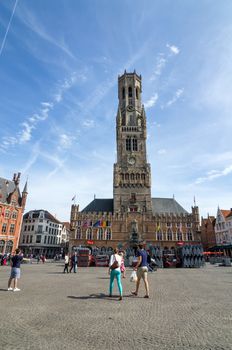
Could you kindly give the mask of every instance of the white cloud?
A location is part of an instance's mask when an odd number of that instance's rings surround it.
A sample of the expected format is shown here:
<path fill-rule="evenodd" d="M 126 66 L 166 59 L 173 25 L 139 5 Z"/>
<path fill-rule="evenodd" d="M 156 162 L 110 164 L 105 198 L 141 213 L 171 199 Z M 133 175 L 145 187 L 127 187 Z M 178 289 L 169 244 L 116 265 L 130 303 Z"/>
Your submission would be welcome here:
<path fill-rule="evenodd" d="M 149 100 L 144 103 L 144 107 L 147 109 L 153 107 L 156 103 L 158 99 L 158 95 L 156 92 Z"/>
<path fill-rule="evenodd" d="M 164 149 L 161 149 L 157 151 L 157 154 L 162 155 L 167 153 L 168 152 Z"/>
<path fill-rule="evenodd" d="M 166 64 L 167 60 L 164 56 L 164 54 L 162 53 L 160 53 L 157 58 L 156 60 L 156 64 L 154 72 L 151 77 L 150 79 L 151 81 L 155 80 L 157 76 L 160 76 Z"/>
<path fill-rule="evenodd" d="M 24 122 L 23 124 L 22 122 L 23 128 L 18 135 L 18 141 L 19 141 L 18 143 L 22 144 L 30 140 L 32 135 L 32 131 L 35 127 L 36 126 L 31 124 L 31 125 L 26 122 Z"/>
<path fill-rule="evenodd" d="M 90 128 L 94 127 L 95 123 L 94 124 L 94 120 L 87 119 L 82 123 L 83 127 L 88 128 Z"/>
<path fill-rule="evenodd" d="M 65 134 L 61 134 L 60 136 L 59 134 L 59 146 L 64 149 L 68 149 L 72 147 L 73 142 L 75 139 L 75 137 L 70 135 Z"/>
<path fill-rule="evenodd" d="M 0 147 L 0 150 L 4 152 L 7 148 L 16 144 L 23 144 L 31 140 L 32 132 L 36 127 L 39 122 L 44 121 L 49 117 L 49 113 L 57 103 L 58 103 L 62 100 L 64 93 L 74 85 L 77 79 L 77 75 L 74 71 L 72 74 L 56 87 L 56 93 L 55 93 L 52 101 L 41 102 L 41 107 L 42 107 L 38 113 L 34 113 L 31 117 L 26 118 L 21 124 L 23 128 L 14 136 L 4 136 L 2 139 L 2 143 Z"/>
<path fill-rule="evenodd" d="M 168 101 L 165 106 L 162 106 L 162 108 L 169 107 L 173 104 L 180 98 L 184 91 L 184 89 L 182 88 L 180 89 L 178 89 L 174 94 L 174 95 L 171 100 Z"/>
<path fill-rule="evenodd" d="M 174 45 L 167 44 L 166 46 L 170 51 L 172 54 L 177 55 L 178 55 L 180 51 L 178 47 Z"/>
<path fill-rule="evenodd" d="M 195 184 L 199 184 L 204 182 L 206 181 L 210 181 L 223 176 L 227 176 L 228 174 L 232 173 L 232 165 L 231 165 L 221 170 L 212 170 L 208 172 L 207 172 L 206 176 L 197 178 L 195 182 Z"/>

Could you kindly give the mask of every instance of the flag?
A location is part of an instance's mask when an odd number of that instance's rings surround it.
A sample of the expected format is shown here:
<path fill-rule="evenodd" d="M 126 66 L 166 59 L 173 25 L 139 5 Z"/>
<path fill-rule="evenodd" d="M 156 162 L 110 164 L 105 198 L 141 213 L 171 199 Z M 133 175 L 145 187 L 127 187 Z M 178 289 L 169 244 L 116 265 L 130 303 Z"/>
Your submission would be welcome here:
<path fill-rule="evenodd" d="M 102 227 L 106 227 L 107 225 L 106 226 L 106 221 L 104 219 L 102 222 Z"/>
<path fill-rule="evenodd" d="M 74 198 L 73 196 L 72 201 L 74 201 L 76 197 L 76 195 L 74 195 Z"/>
<path fill-rule="evenodd" d="M 89 226 L 88 225 L 88 223 L 86 219 L 85 221 L 84 221 L 82 226 L 85 227 Z"/>
<path fill-rule="evenodd" d="M 93 227 L 97 227 L 101 226 L 101 220 L 99 220 L 95 222 L 93 226 Z"/>
<path fill-rule="evenodd" d="M 4 218 L 5 214 L 5 209 L 6 208 L 2 207 L 2 215 Z"/>

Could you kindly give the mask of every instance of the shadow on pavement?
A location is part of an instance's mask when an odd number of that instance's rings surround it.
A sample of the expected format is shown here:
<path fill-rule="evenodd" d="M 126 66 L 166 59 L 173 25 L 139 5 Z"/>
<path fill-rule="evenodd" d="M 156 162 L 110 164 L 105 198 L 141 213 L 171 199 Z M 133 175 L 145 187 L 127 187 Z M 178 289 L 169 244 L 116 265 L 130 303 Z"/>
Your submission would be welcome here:
<path fill-rule="evenodd" d="M 114 295 L 111 297 L 110 298 L 108 294 L 101 293 L 97 294 L 92 294 L 84 296 L 67 296 L 67 298 L 74 299 L 82 300 L 93 299 L 103 299 L 115 301 L 118 301 L 119 295 Z M 134 298 L 133 295 L 126 295 L 122 297 L 125 298 L 131 297 Z"/>
<path fill-rule="evenodd" d="M 108 295 L 101 293 L 97 294 L 91 294 L 87 296 L 67 296 L 68 298 L 73 299 L 85 300 L 86 299 L 111 299 Z"/>

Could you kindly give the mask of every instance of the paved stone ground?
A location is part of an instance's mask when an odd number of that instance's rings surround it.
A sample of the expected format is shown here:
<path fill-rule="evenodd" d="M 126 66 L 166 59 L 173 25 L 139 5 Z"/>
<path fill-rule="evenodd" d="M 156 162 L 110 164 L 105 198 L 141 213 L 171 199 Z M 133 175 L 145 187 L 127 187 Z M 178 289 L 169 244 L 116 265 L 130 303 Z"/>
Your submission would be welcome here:
<path fill-rule="evenodd" d="M 139 297 L 130 296 L 130 292 L 135 285 L 129 281 L 130 272 L 126 273 L 129 278 L 123 279 L 124 299 L 120 302 L 116 296 L 117 288 L 115 288 L 115 297 L 111 299 L 107 297 L 109 280 L 106 268 L 80 268 L 77 274 L 65 275 L 61 272 L 64 266 L 54 263 L 48 263 L 44 265 L 22 265 L 22 277 L 20 281 L 21 292 L 7 292 L 5 288 L 10 270 L 10 267 L 0 267 L 0 348 L 9 350 L 22 349 L 34 350 L 47 349 L 97 349 L 107 350 L 114 349 L 125 350 L 129 349 L 208 350 L 228 350 L 232 348 L 232 268 L 209 266 L 199 269 L 164 269 L 148 275 L 151 288 L 151 299 L 144 299 L 144 287 L 142 286 Z"/>

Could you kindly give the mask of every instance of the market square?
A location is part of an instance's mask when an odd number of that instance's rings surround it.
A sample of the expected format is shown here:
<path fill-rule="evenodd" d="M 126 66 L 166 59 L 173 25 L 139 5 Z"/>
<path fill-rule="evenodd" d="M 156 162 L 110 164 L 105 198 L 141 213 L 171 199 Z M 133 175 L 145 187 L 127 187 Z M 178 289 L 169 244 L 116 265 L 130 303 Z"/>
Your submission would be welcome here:
<path fill-rule="evenodd" d="M 0 268 L 0 290 L 1 320 L 0 338 L 2 348 L 9 350 L 18 349 L 99 349 L 156 349 L 227 350 L 231 349 L 232 327 L 231 303 L 232 297 L 232 272 L 231 267 L 220 267 L 208 264 L 204 267 L 199 269 L 160 269 L 148 275 L 150 287 L 150 299 L 143 299 L 145 291 L 142 285 L 138 297 L 131 296 L 131 291 L 135 287 L 129 279 L 132 269 L 127 270 L 127 275 L 123 282 L 123 291 L 124 297 L 122 301 L 118 302 L 118 292 L 115 285 L 112 299 L 108 297 L 109 278 L 107 268 L 90 267 L 86 268 L 78 268 L 77 274 L 63 274 L 63 263 L 49 263 L 43 264 L 22 264 L 22 276 L 19 282 L 20 292 L 10 292 L 6 291 L 10 267 Z"/>

